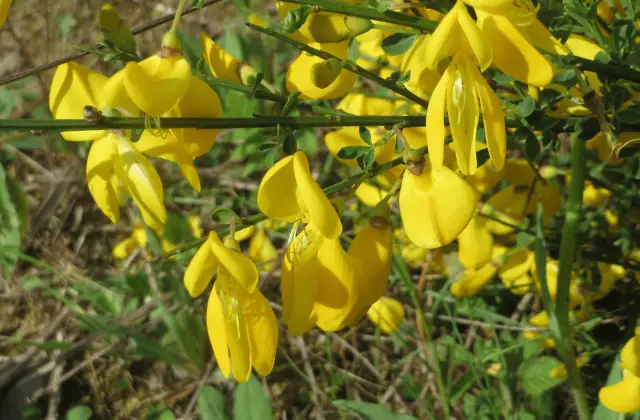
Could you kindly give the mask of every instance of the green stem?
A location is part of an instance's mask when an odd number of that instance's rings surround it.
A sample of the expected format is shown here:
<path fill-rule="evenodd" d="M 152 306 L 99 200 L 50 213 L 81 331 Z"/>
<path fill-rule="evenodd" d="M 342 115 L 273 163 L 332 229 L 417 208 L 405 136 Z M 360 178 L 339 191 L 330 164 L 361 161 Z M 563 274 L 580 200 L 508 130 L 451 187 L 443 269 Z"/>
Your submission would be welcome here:
<path fill-rule="evenodd" d="M 311 6 L 321 11 L 325 11 L 339 13 L 346 15 L 366 18 L 372 20 L 411 27 L 419 30 L 422 32 L 432 32 L 437 26 L 439 22 L 422 19 L 402 13 L 391 11 L 380 12 L 372 8 L 350 3 L 332 1 L 330 0 L 284 0 L 285 2 Z"/>
<path fill-rule="evenodd" d="M 571 137 L 571 179 L 560 247 L 555 313 L 558 323 L 559 335 L 557 339 L 559 352 L 563 358 L 571 385 L 580 420 L 591 419 L 591 413 L 581 376 L 577 366 L 573 342 L 573 333 L 569 321 L 571 277 L 576 254 L 577 237 L 581 216 L 581 211 L 583 200 L 584 183 L 586 168 L 585 162 L 586 158 L 585 143 L 578 135 L 574 134 Z"/>
<path fill-rule="evenodd" d="M 0 79 L 0 86 L 22 79 L 53 68 L 65 63 L 72 61 L 91 54 L 91 51 L 81 51 L 33 68 L 8 76 Z M 168 22 L 174 18 L 174 14 L 169 14 L 131 30 L 134 36 L 152 29 Z M 201 8 L 192 8 L 181 14 L 184 16 L 202 9 L 204 7 L 218 3 L 224 0 L 206 0 Z M 105 47 L 99 43 L 91 47 L 95 50 L 100 50 Z"/>
<path fill-rule="evenodd" d="M 362 17 L 377 21 L 401 25 L 409 27 L 425 32 L 433 32 L 439 23 L 436 21 L 431 21 L 391 11 L 381 12 L 371 8 L 359 5 L 340 2 L 336 2 L 331 0 L 284 0 L 285 2 L 312 6 L 318 8 L 318 10 L 345 14 L 351 16 Z M 606 74 L 620 79 L 632 81 L 640 83 L 640 72 L 635 70 L 628 66 L 619 64 L 613 64 L 603 63 L 575 56 L 567 56 L 555 55 L 571 65 L 580 64 L 584 70 L 587 70 L 602 74 Z"/>
<path fill-rule="evenodd" d="M 404 163 L 403 158 L 399 157 L 384 164 L 380 165 L 369 171 L 356 174 L 323 189 L 323 191 L 327 196 L 335 194 L 365 180 L 371 179 L 399 165 Z M 188 243 L 181 247 L 175 249 L 161 256 L 154 258 L 150 261 L 154 261 L 167 258 L 174 255 L 179 254 L 201 245 L 206 239 L 201 239 Z M 247 218 L 243 223 L 236 225 L 236 230 L 240 230 L 259 223 L 267 219 L 266 215 L 260 213 Z M 218 232 L 218 236 L 223 237 L 229 234 L 229 227 Z M 419 149 L 419 151 L 426 153 L 426 148 Z"/>
<path fill-rule="evenodd" d="M 428 101 L 416 95 L 405 88 L 400 86 L 394 82 L 384 79 L 376 74 L 365 69 L 350 61 L 344 61 L 337 57 L 327 52 L 316 49 L 310 46 L 292 39 L 285 35 L 268 28 L 261 27 L 250 23 L 245 24 L 252 29 L 276 38 L 296 47 L 297 49 L 326 60 L 333 58 L 341 61 L 342 67 L 365 78 L 373 81 L 397 93 L 426 108 L 428 105 Z"/>
<path fill-rule="evenodd" d="M 363 116 L 341 115 L 328 115 L 324 116 L 260 116 L 252 118 L 159 118 L 161 129 L 184 128 L 213 129 L 248 128 L 274 128 L 279 125 L 294 129 L 314 127 L 369 126 L 390 126 L 401 123 L 408 127 L 420 127 L 425 125 L 425 115 L 397 116 Z M 136 129 L 145 128 L 145 119 L 138 117 L 103 117 L 99 122 L 93 123 L 88 121 L 76 119 L 44 120 L 0 120 L 0 131 L 16 130 L 21 131 L 31 130 L 44 131 L 78 131 L 120 129 Z"/>
<path fill-rule="evenodd" d="M 179 0 L 179 4 L 174 17 L 170 31 L 171 32 L 176 33 L 181 19 L 183 10 L 186 2 L 186 0 Z"/>

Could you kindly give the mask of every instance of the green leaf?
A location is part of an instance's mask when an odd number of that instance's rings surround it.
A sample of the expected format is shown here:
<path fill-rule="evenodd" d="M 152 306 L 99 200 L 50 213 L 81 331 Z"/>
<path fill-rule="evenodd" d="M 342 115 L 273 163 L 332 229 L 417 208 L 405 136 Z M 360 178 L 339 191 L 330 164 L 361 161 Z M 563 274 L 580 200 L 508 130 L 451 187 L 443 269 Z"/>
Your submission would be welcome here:
<path fill-rule="evenodd" d="M 637 107 L 630 107 L 626 109 L 615 113 L 617 118 L 620 122 L 628 124 L 636 124 L 640 123 L 640 109 Z"/>
<path fill-rule="evenodd" d="M 350 39 L 348 49 L 348 59 L 355 62 L 359 57 L 359 44 L 358 40 L 354 37 Z"/>
<path fill-rule="evenodd" d="M 367 153 L 372 148 L 369 146 L 344 146 L 338 153 L 338 157 L 345 160 L 354 159 Z"/>
<path fill-rule="evenodd" d="M 225 402 L 224 395 L 218 390 L 206 384 L 200 392 L 197 399 L 199 409 L 202 420 L 224 420 L 228 418 L 225 412 Z"/>
<path fill-rule="evenodd" d="M 355 414 L 361 417 L 365 420 L 411 420 L 416 418 L 412 416 L 394 413 L 383 406 L 378 404 L 359 401 L 341 400 L 335 400 L 331 403 L 340 410 Z"/>
<path fill-rule="evenodd" d="M 8 181 L 6 174 L 2 165 L 0 165 L 0 259 L 0 265 L 10 270 L 14 268 L 17 262 L 20 251 L 21 238 L 20 225 L 20 219 L 7 187 Z"/>
<path fill-rule="evenodd" d="M 532 134 L 526 137 L 525 141 L 524 150 L 525 156 L 529 162 L 533 163 L 537 162 L 540 155 L 541 149 L 540 143 L 536 136 Z"/>
<path fill-rule="evenodd" d="M 65 420 L 87 420 L 91 418 L 93 413 L 90 407 L 80 405 L 72 408 L 68 411 L 65 416 Z"/>
<path fill-rule="evenodd" d="M 369 130 L 365 127 L 360 126 L 362 127 L 359 127 L 359 134 L 362 140 L 368 145 L 372 145 L 371 136 L 371 134 Z"/>
<path fill-rule="evenodd" d="M 219 208 L 214 210 L 211 214 L 211 219 L 215 222 L 221 224 L 230 224 L 233 220 L 236 223 L 241 223 L 242 219 L 232 210 L 228 208 Z"/>
<path fill-rule="evenodd" d="M 525 392 L 533 396 L 539 396 L 562 383 L 566 379 L 562 378 L 556 378 L 549 376 L 549 372 L 556 367 L 562 366 L 561 361 L 549 356 L 542 357 L 530 360 L 522 366 L 520 373 L 522 387 Z"/>
<path fill-rule="evenodd" d="M 526 118 L 532 114 L 535 110 L 536 106 L 535 100 L 530 96 L 526 96 L 517 106 L 517 112 L 521 117 Z"/>
<path fill-rule="evenodd" d="M 395 33 L 384 39 L 382 43 L 382 47 L 385 53 L 393 56 L 400 55 L 404 53 L 414 44 L 418 37 L 418 35 L 414 34 Z"/>
<path fill-rule="evenodd" d="M 204 0 L 191 0 L 191 4 L 192 8 L 202 8 L 204 4 Z"/>
<path fill-rule="evenodd" d="M 267 420 L 272 419 L 273 415 L 270 401 L 265 394 L 262 388 L 262 384 L 252 375 L 247 382 L 241 383 L 237 386 L 234 396 L 234 406 L 235 420 Z"/>
<path fill-rule="evenodd" d="M 179 365 L 183 363 L 183 358 L 177 353 L 167 348 L 157 341 L 138 333 L 133 335 L 130 340 L 136 345 L 136 351 L 142 356 L 154 360 L 160 360 L 172 365 Z"/>

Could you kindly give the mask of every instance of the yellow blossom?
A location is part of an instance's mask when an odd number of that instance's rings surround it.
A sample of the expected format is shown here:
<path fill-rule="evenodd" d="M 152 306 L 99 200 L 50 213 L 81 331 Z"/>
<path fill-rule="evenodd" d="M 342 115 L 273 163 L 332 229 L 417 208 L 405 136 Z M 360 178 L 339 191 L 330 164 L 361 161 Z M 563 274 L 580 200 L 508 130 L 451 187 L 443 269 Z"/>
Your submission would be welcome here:
<path fill-rule="evenodd" d="M 630 413 L 640 409 L 640 335 L 637 334 L 627 342 L 620 353 L 620 363 L 623 373 L 623 380 L 615 384 L 603 387 L 599 393 L 599 399 L 606 407 L 613 411 L 621 413 Z"/>
<path fill-rule="evenodd" d="M 209 298 L 206 317 L 209 336 L 217 362 L 223 374 L 228 378 L 232 374 L 239 383 L 248 380 L 252 367 L 261 375 L 267 375 L 273 369 L 278 337 L 278 330 L 275 316 L 267 300 L 256 287 L 258 279 L 258 271 L 255 265 L 249 258 L 242 255 L 233 240 L 229 241 L 230 247 L 223 244 L 215 232 L 211 232 L 190 263 L 185 274 L 184 282 L 187 290 L 192 297 L 197 297 L 204 291 L 215 274 L 216 280 Z"/>
<path fill-rule="evenodd" d="M 389 334 L 396 330 L 404 319 L 405 315 L 404 309 L 401 303 L 394 299 L 382 295 L 367 311 L 367 316 L 375 325 L 379 327 L 382 332 Z"/>

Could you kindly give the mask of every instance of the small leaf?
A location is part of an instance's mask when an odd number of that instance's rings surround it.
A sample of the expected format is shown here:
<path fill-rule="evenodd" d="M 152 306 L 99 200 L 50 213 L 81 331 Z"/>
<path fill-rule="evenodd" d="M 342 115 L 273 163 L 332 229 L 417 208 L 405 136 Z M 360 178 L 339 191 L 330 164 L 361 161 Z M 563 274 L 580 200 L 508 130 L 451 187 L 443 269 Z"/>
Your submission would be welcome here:
<path fill-rule="evenodd" d="M 252 375 L 247 382 L 241 383 L 237 387 L 234 396 L 234 406 L 235 420 L 267 420 L 272 419 L 273 415 L 270 401 L 265 394 L 262 388 L 262 384 Z"/>
<path fill-rule="evenodd" d="M 525 140 L 524 150 L 525 156 L 529 162 L 536 163 L 540 154 L 541 150 L 540 143 L 535 135 L 531 134 L 531 135 L 527 136 Z"/>
<path fill-rule="evenodd" d="M 535 100 L 530 96 L 526 96 L 522 102 L 517 105 L 517 109 L 518 113 L 521 117 L 526 118 L 532 114 L 535 110 L 536 106 Z"/>
<path fill-rule="evenodd" d="M 218 390 L 207 384 L 200 392 L 197 399 L 199 409 L 202 420 L 224 420 L 228 418 L 225 412 L 225 399 L 223 394 Z"/>
<path fill-rule="evenodd" d="M 241 223 L 242 219 L 232 210 L 228 208 L 219 208 L 214 210 L 211 214 L 211 218 L 214 222 L 222 224 L 231 224 L 233 220 L 236 223 Z"/>
<path fill-rule="evenodd" d="M 383 40 L 382 44 L 382 48 L 385 53 L 393 56 L 400 55 L 404 53 L 414 44 L 419 35 L 413 34 L 395 33 L 388 37 Z"/>
<path fill-rule="evenodd" d="M 131 31 L 124 23 L 116 11 L 111 4 L 105 3 L 101 8 L 99 15 L 99 24 L 103 37 L 117 49 L 123 52 L 134 55 L 136 54 L 136 41 Z"/>
<path fill-rule="evenodd" d="M 341 400 L 335 400 L 331 403 L 340 410 L 355 414 L 366 420 L 412 420 L 417 418 L 412 416 L 394 413 L 383 406 L 378 404 L 359 401 Z"/>
<path fill-rule="evenodd" d="M 192 8 L 196 8 L 197 9 L 202 8 L 204 4 L 204 0 L 191 0 L 191 4 Z"/>
<path fill-rule="evenodd" d="M 345 160 L 354 159 L 367 153 L 372 148 L 369 146 L 344 146 L 338 153 L 338 157 Z"/>
<path fill-rule="evenodd" d="M 348 59 L 355 62 L 359 57 L 359 44 L 358 39 L 354 37 L 350 39 L 348 49 Z"/>
<path fill-rule="evenodd" d="M 520 373 L 522 386 L 525 392 L 533 396 L 540 396 L 540 395 L 564 382 L 564 378 L 555 378 L 548 375 L 552 369 L 563 365 L 560 361 L 550 356 L 544 356 L 539 358 L 528 361 L 522 368 Z"/>
<path fill-rule="evenodd" d="M 619 121 L 626 124 L 636 124 L 640 123 L 640 109 L 636 107 L 631 107 L 622 111 L 616 112 L 616 116 Z"/>
<path fill-rule="evenodd" d="M 89 420 L 92 416 L 93 413 L 90 407 L 80 405 L 74 407 L 68 411 L 65 416 L 65 420 Z"/>
<path fill-rule="evenodd" d="M 372 145 L 371 136 L 371 134 L 369 130 L 365 127 L 361 127 L 363 126 L 359 127 L 359 134 L 361 138 L 366 144 L 371 145 Z"/>
<path fill-rule="evenodd" d="M 288 155 L 293 155 L 297 150 L 297 142 L 295 136 L 290 132 L 285 135 L 285 137 L 283 143 L 283 152 Z"/>

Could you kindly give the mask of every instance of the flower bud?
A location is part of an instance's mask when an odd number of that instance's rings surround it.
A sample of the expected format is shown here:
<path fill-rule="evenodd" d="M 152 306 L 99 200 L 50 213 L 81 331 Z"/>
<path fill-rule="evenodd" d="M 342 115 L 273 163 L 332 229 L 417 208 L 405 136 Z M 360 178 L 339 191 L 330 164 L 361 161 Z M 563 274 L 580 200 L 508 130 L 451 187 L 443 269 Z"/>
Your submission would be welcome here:
<path fill-rule="evenodd" d="M 162 56 L 169 56 L 173 54 L 171 53 L 181 52 L 181 42 L 179 38 L 175 32 L 170 31 L 165 34 L 162 40 Z"/>

